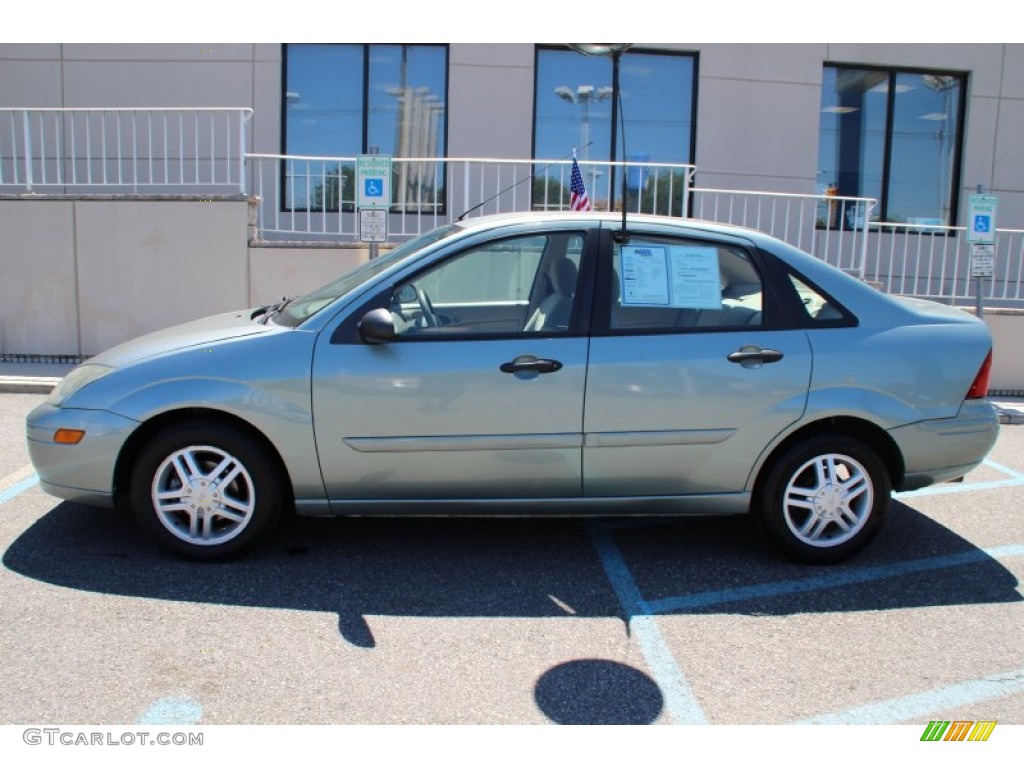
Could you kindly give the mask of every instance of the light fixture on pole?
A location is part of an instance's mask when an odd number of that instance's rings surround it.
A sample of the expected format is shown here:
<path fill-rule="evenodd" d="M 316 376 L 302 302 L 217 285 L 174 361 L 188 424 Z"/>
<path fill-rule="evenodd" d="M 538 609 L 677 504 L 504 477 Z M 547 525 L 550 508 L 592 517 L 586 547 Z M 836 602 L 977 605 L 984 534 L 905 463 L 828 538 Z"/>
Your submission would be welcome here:
<path fill-rule="evenodd" d="M 603 86 L 597 89 L 592 85 L 580 85 L 574 90 L 567 86 L 563 85 L 554 89 L 554 93 L 568 103 L 581 106 L 582 115 L 580 143 L 579 147 L 583 157 L 583 161 L 587 159 L 590 140 L 589 132 L 590 120 L 590 106 L 611 98 L 613 94 L 613 88 L 609 86 Z"/>

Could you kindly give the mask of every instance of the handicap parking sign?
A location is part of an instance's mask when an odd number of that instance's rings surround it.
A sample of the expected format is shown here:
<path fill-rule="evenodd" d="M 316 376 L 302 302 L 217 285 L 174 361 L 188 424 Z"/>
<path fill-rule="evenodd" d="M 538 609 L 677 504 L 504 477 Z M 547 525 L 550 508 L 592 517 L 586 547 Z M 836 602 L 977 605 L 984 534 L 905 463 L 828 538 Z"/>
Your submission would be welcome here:
<path fill-rule="evenodd" d="M 362 155 L 357 157 L 356 172 L 357 176 L 356 193 L 356 203 L 358 208 L 388 208 L 391 203 L 391 185 L 392 165 L 390 156 L 372 155 Z"/>
<path fill-rule="evenodd" d="M 995 195 L 975 194 L 970 196 L 969 202 L 967 240 L 971 243 L 994 243 L 996 238 L 998 199 Z"/>

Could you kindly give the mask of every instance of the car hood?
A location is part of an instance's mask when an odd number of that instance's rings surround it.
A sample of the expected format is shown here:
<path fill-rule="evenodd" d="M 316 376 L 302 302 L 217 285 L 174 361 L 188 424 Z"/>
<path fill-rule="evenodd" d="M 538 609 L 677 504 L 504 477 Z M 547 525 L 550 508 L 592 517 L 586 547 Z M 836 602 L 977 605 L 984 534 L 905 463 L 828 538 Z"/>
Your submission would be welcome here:
<path fill-rule="evenodd" d="M 267 326 L 252 320 L 252 310 L 217 315 L 177 325 L 141 336 L 111 348 L 92 358 L 88 362 L 113 367 L 119 367 L 179 350 L 213 344 L 231 339 L 262 334 L 279 330 L 275 325 Z"/>

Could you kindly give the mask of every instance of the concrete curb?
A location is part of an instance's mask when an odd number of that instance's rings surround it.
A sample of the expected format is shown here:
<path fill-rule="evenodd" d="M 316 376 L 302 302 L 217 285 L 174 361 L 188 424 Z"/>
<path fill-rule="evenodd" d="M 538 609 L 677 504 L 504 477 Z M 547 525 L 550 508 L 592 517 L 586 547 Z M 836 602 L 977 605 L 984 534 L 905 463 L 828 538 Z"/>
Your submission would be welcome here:
<path fill-rule="evenodd" d="M 39 394 L 49 394 L 60 381 L 62 377 L 38 377 L 16 376 L 0 376 L 0 393 Z"/>
<path fill-rule="evenodd" d="M 1002 407 L 996 406 L 999 414 L 999 420 L 1001 424 L 1009 424 L 1013 425 L 1020 424 L 1024 424 L 1024 411 L 1011 408 Z"/>

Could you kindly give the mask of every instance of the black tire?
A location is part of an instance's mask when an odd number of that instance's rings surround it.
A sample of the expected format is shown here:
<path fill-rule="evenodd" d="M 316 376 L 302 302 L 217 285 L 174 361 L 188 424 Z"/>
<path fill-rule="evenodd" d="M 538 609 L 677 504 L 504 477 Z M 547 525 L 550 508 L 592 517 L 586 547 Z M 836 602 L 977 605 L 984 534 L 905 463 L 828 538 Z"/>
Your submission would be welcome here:
<path fill-rule="evenodd" d="M 212 421 L 188 421 L 168 426 L 154 435 L 139 452 L 133 467 L 130 489 L 131 506 L 140 526 L 165 550 L 183 559 L 208 561 L 226 559 L 240 555 L 251 548 L 274 527 L 287 498 L 278 464 L 264 442 L 248 431 L 226 422 Z"/>
<path fill-rule="evenodd" d="M 861 440 L 842 434 L 819 434 L 797 443 L 787 449 L 772 462 L 757 495 L 757 513 L 768 537 L 777 548 L 792 559 L 811 564 L 828 564 L 841 562 L 864 548 L 877 534 L 884 522 L 890 505 L 892 487 L 889 472 L 877 453 Z"/>

